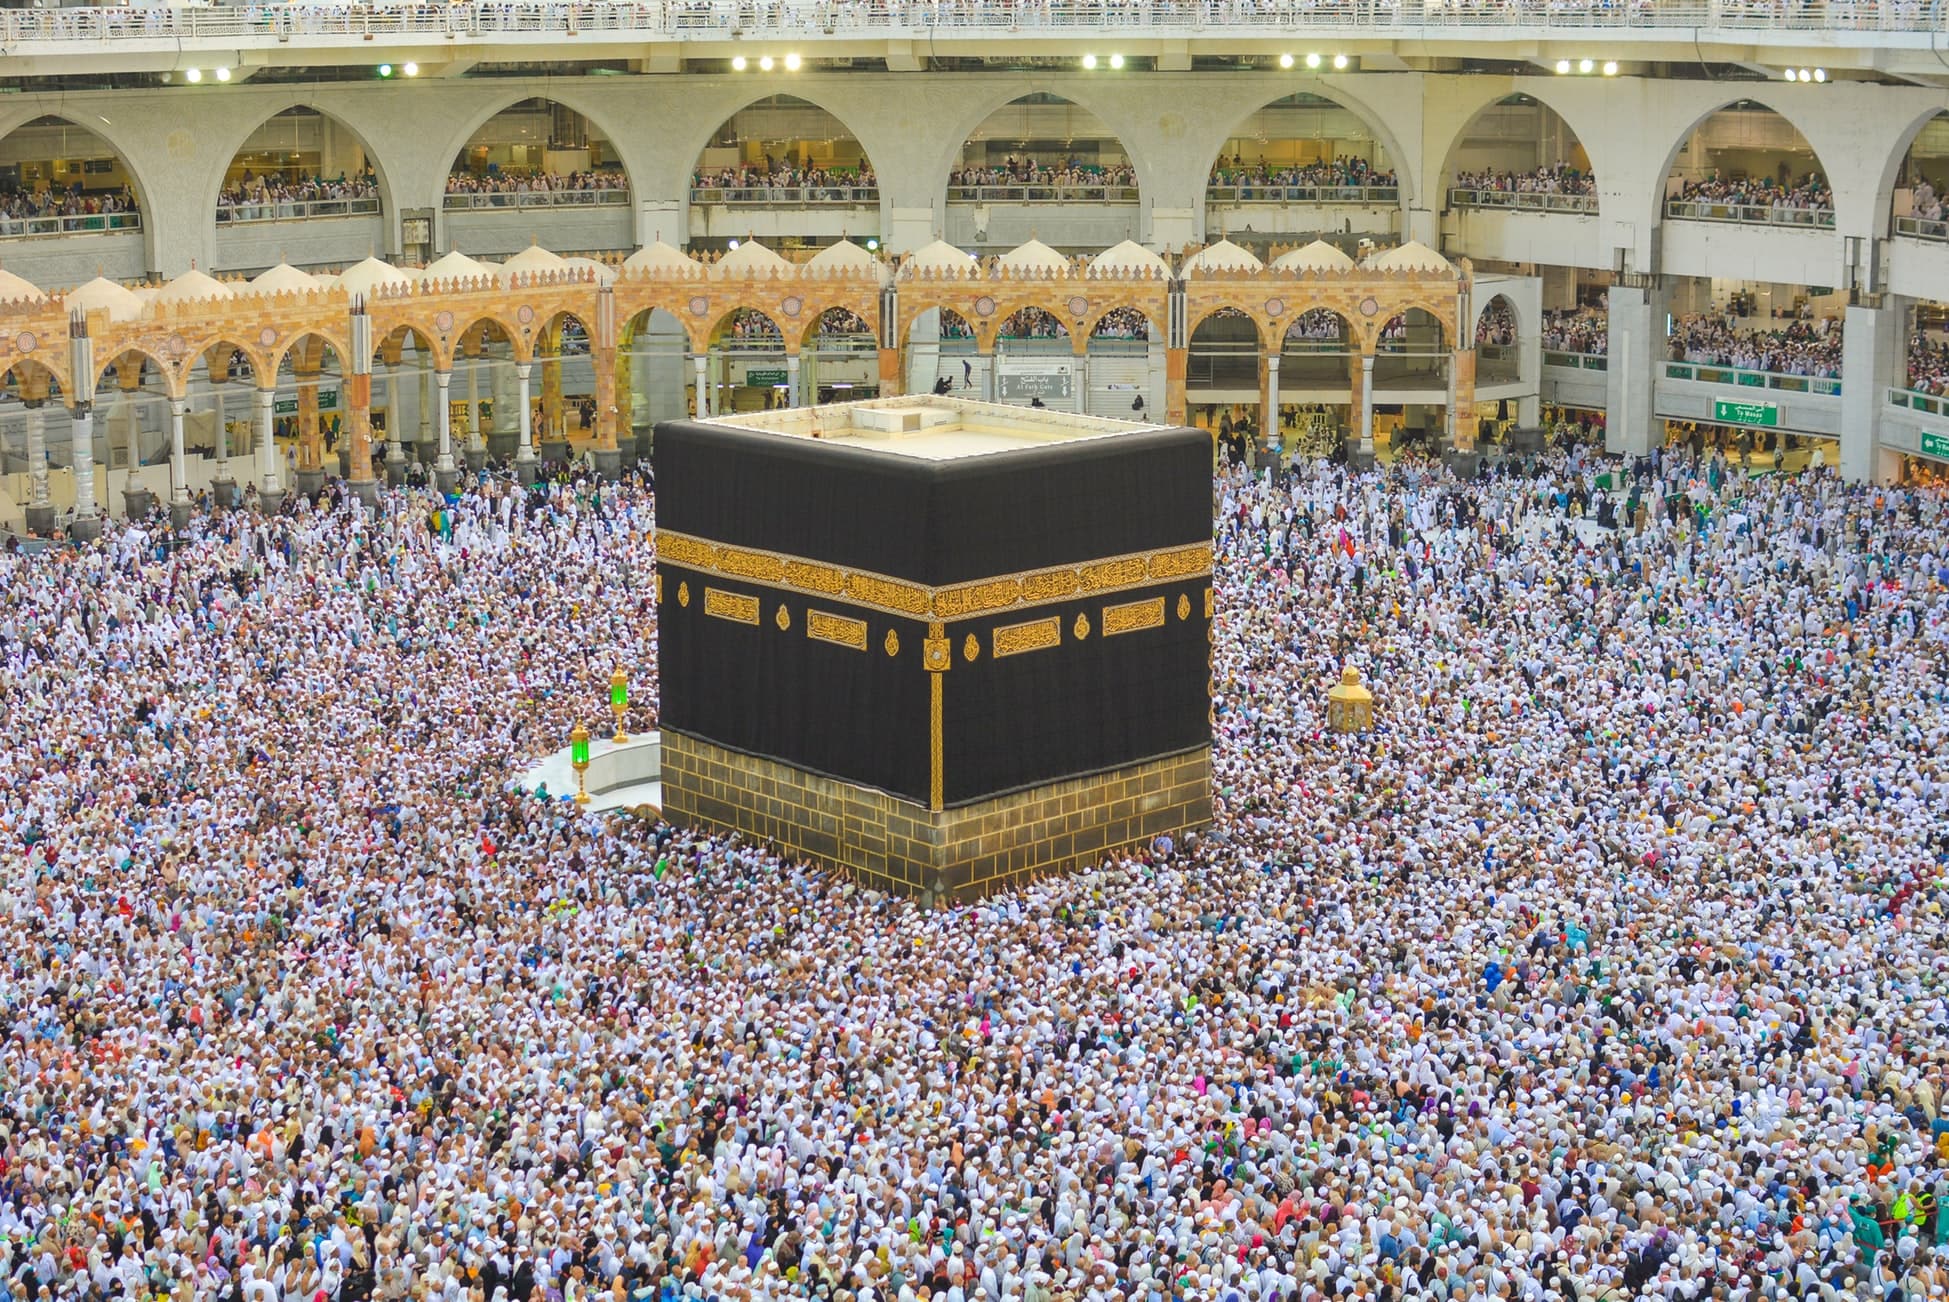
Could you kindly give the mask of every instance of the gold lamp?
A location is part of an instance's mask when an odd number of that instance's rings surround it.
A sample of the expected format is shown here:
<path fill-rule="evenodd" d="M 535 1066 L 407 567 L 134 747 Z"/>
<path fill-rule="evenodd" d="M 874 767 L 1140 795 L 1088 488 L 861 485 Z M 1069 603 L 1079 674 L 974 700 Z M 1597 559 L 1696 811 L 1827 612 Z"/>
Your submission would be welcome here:
<path fill-rule="evenodd" d="M 619 666 L 613 671 L 610 681 L 610 705 L 615 721 L 614 734 L 611 741 L 618 746 L 630 740 L 624 729 L 624 719 L 628 706 L 628 681 L 626 671 Z"/>
<path fill-rule="evenodd" d="M 570 732 L 571 762 L 576 775 L 577 791 L 574 800 L 578 806 L 587 806 L 591 799 L 586 790 L 585 775 L 590 763 L 590 733 L 579 721 Z"/>

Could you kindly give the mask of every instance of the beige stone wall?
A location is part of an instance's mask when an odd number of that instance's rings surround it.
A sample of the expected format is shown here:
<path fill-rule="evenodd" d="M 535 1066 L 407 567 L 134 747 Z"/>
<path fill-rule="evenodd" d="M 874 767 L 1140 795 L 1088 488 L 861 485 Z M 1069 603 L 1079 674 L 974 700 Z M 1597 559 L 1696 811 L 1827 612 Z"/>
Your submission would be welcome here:
<path fill-rule="evenodd" d="M 1160 835 L 1202 827 L 1211 820 L 1210 751 L 1201 749 L 935 813 L 914 802 L 668 731 L 663 734 L 662 777 L 665 812 L 676 821 L 733 830 L 846 869 L 867 885 L 906 894 L 939 886 L 955 898 L 968 898 L 1096 862 L 1106 852 L 1147 844 Z"/>

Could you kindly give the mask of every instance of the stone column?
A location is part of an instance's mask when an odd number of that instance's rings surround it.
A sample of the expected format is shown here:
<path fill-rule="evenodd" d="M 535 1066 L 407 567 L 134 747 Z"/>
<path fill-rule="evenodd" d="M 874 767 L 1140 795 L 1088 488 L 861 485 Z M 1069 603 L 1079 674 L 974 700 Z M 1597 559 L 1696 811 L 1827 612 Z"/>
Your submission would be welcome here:
<path fill-rule="evenodd" d="M 77 402 L 72 412 L 73 453 L 71 458 L 75 480 L 75 500 L 74 517 L 69 529 L 70 536 L 77 541 L 88 541 L 100 536 L 101 524 L 96 492 L 93 440 L 93 405 L 87 401 Z"/>
<path fill-rule="evenodd" d="M 490 385 L 493 396 L 492 432 L 488 442 L 488 454 L 497 460 L 504 460 L 515 453 L 518 443 L 519 420 L 516 410 L 515 386 L 513 382 L 512 365 L 502 366 L 496 362 L 490 372 Z"/>
<path fill-rule="evenodd" d="M 281 505 L 283 491 L 279 478 L 278 454 L 274 433 L 274 410 L 275 388 L 259 387 L 254 391 L 253 436 L 257 454 L 260 509 L 267 514 L 275 513 Z"/>
<path fill-rule="evenodd" d="M 319 419 L 318 396 L 319 371 L 300 371 L 295 374 L 297 389 L 298 449 L 296 488 L 303 495 L 314 500 L 322 490 L 325 478 L 322 438 Z"/>
<path fill-rule="evenodd" d="M 26 524 L 30 533 L 40 536 L 52 534 L 55 513 L 49 490 L 43 411 L 44 399 L 34 398 L 24 400 L 25 418 L 25 438 L 30 490 L 29 504 L 25 509 Z"/>
<path fill-rule="evenodd" d="M 788 354 L 786 358 L 788 401 L 789 406 L 795 408 L 803 405 L 800 384 L 800 373 L 801 359 L 798 354 Z"/>
<path fill-rule="evenodd" d="M 216 423 L 215 453 L 217 462 L 212 487 L 213 497 L 217 506 L 223 508 L 235 507 L 239 499 L 238 485 L 229 470 L 230 446 L 226 420 L 225 401 L 227 386 L 224 382 L 212 380 L 212 393 Z"/>
<path fill-rule="evenodd" d="M 383 363 L 375 363 L 373 376 L 380 384 L 378 406 L 385 413 L 386 436 L 385 469 L 387 482 L 396 488 L 405 482 L 406 457 L 397 398 L 397 365 L 385 370 Z"/>
<path fill-rule="evenodd" d="M 451 450 L 450 405 L 449 400 L 451 377 L 449 369 L 434 372 L 437 404 L 434 411 L 434 420 L 438 451 L 435 472 L 436 487 L 443 493 L 451 492 L 458 481 L 458 474 Z"/>
<path fill-rule="evenodd" d="M 346 377 L 343 387 L 346 399 L 347 437 L 347 479 L 354 492 L 369 505 L 377 502 L 377 489 L 372 454 L 371 403 L 371 374 L 367 372 Z"/>
<path fill-rule="evenodd" d="M 1187 382 L 1188 378 L 1188 347 L 1165 347 L 1164 399 L 1167 424 L 1184 425 L 1188 420 Z"/>
<path fill-rule="evenodd" d="M 698 354 L 693 357 L 695 380 L 695 413 L 699 418 L 711 415 L 711 407 L 708 371 L 708 357 L 704 354 Z"/>
<path fill-rule="evenodd" d="M 1262 423 L 1267 439 L 1272 442 L 1280 441 L 1280 375 L 1281 353 L 1274 351 L 1266 355 L 1266 392 Z"/>
<path fill-rule="evenodd" d="M 431 359 L 416 348 L 416 362 L 420 363 L 419 380 L 417 439 L 413 459 L 424 463 L 427 459 L 429 442 L 437 442 L 437 425 L 431 407 L 435 395 Z"/>
<path fill-rule="evenodd" d="M 1650 282 L 1650 286 L 1612 286 L 1608 295 L 1608 307 L 1605 438 L 1607 452 L 1631 457 L 1645 456 L 1662 442 L 1663 423 L 1655 413 L 1655 386 L 1668 352 L 1663 320 L 1667 310 L 1667 291 L 1662 282 Z"/>
<path fill-rule="evenodd" d="M 1888 390 L 1906 386 L 1907 332 L 1913 300 L 1886 295 L 1882 307 L 1849 306 L 1846 310 L 1842 354 L 1840 473 L 1851 482 L 1892 483 L 1900 477 L 1901 454 L 1881 446 Z"/>
<path fill-rule="evenodd" d="M 982 364 L 982 371 L 980 395 L 982 402 L 997 402 L 999 388 L 996 370 L 997 352 L 991 351 L 986 353 L 976 353 Z"/>
<path fill-rule="evenodd" d="M 1359 419 L 1357 444 L 1350 452 L 1349 463 L 1363 469 L 1372 465 L 1375 456 L 1373 434 L 1374 412 L 1374 368 L 1376 359 L 1374 353 L 1363 353 L 1360 358 L 1360 378 L 1358 386 Z"/>
<path fill-rule="evenodd" d="M 560 329 L 554 335 L 554 352 L 541 360 L 542 375 L 540 456 L 544 463 L 566 464 L 569 457 L 569 444 L 562 391 L 560 345 Z"/>
<path fill-rule="evenodd" d="M 518 480 L 525 485 L 532 485 L 539 476 L 539 467 L 533 441 L 530 389 L 531 363 L 517 363 L 514 368 L 517 381 L 517 411 L 519 443 L 516 455 L 516 471 Z"/>
<path fill-rule="evenodd" d="M 192 511 L 187 479 L 187 461 L 184 424 L 187 402 L 184 397 L 170 397 L 169 402 L 171 442 L 170 493 L 169 507 L 172 524 L 179 529 L 186 525 Z"/>

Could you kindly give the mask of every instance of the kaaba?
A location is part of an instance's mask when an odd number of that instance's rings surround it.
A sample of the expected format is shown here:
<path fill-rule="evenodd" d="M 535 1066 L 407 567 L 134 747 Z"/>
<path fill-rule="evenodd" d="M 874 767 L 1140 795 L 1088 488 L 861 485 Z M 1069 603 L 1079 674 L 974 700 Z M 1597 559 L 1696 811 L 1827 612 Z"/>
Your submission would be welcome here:
<path fill-rule="evenodd" d="M 1207 823 L 1210 817 L 1211 441 L 1202 431 L 929 396 L 660 422 L 655 435 L 663 802 L 675 820 L 734 830 L 845 868 L 875 888 L 967 898 Z"/>

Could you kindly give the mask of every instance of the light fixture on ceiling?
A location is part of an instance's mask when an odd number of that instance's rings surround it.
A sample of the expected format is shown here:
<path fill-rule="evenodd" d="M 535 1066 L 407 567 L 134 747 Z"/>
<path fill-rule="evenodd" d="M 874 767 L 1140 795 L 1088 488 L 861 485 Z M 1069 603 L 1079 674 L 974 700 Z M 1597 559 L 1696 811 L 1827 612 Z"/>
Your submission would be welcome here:
<path fill-rule="evenodd" d="M 1315 70 L 1321 66 L 1321 57 L 1318 53 L 1314 52 L 1308 54 L 1304 60 L 1308 69 Z"/>
<path fill-rule="evenodd" d="M 802 63 L 801 56 L 794 51 L 784 56 L 784 66 L 787 71 L 798 71 Z"/>
<path fill-rule="evenodd" d="M 748 62 L 744 55 L 737 55 L 732 58 L 731 63 L 731 67 L 734 71 L 741 72 L 745 71 L 748 66 Z"/>
<path fill-rule="evenodd" d="M 1081 60 L 1083 68 L 1087 70 L 1094 70 L 1097 66 L 1097 57 L 1092 53 L 1086 53 Z"/>
<path fill-rule="evenodd" d="M 760 57 L 759 66 L 761 71 L 769 72 L 773 70 L 775 65 L 773 58 L 768 55 Z"/>
<path fill-rule="evenodd" d="M 185 76 L 186 80 L 192 84 L 199 83 L 202 79 L 202 74 L 199 68 L 191 68 L 186 71 Z"/>
<path fill-rule="evenodd" d="M 1282 53 L 1277 60 L 1281 69 L 1291 69 L 1294 65 L 1294 58 L 1292 54 L 1288 53 Z"/>
<path fill-rule="evenodd" d="M 1333 58 L 1333 68 L 1337 71 L 1345 71 L 1349 65 L 1349 61 L 1348 56 L 1341 54 L 1336 54 Z"/>

